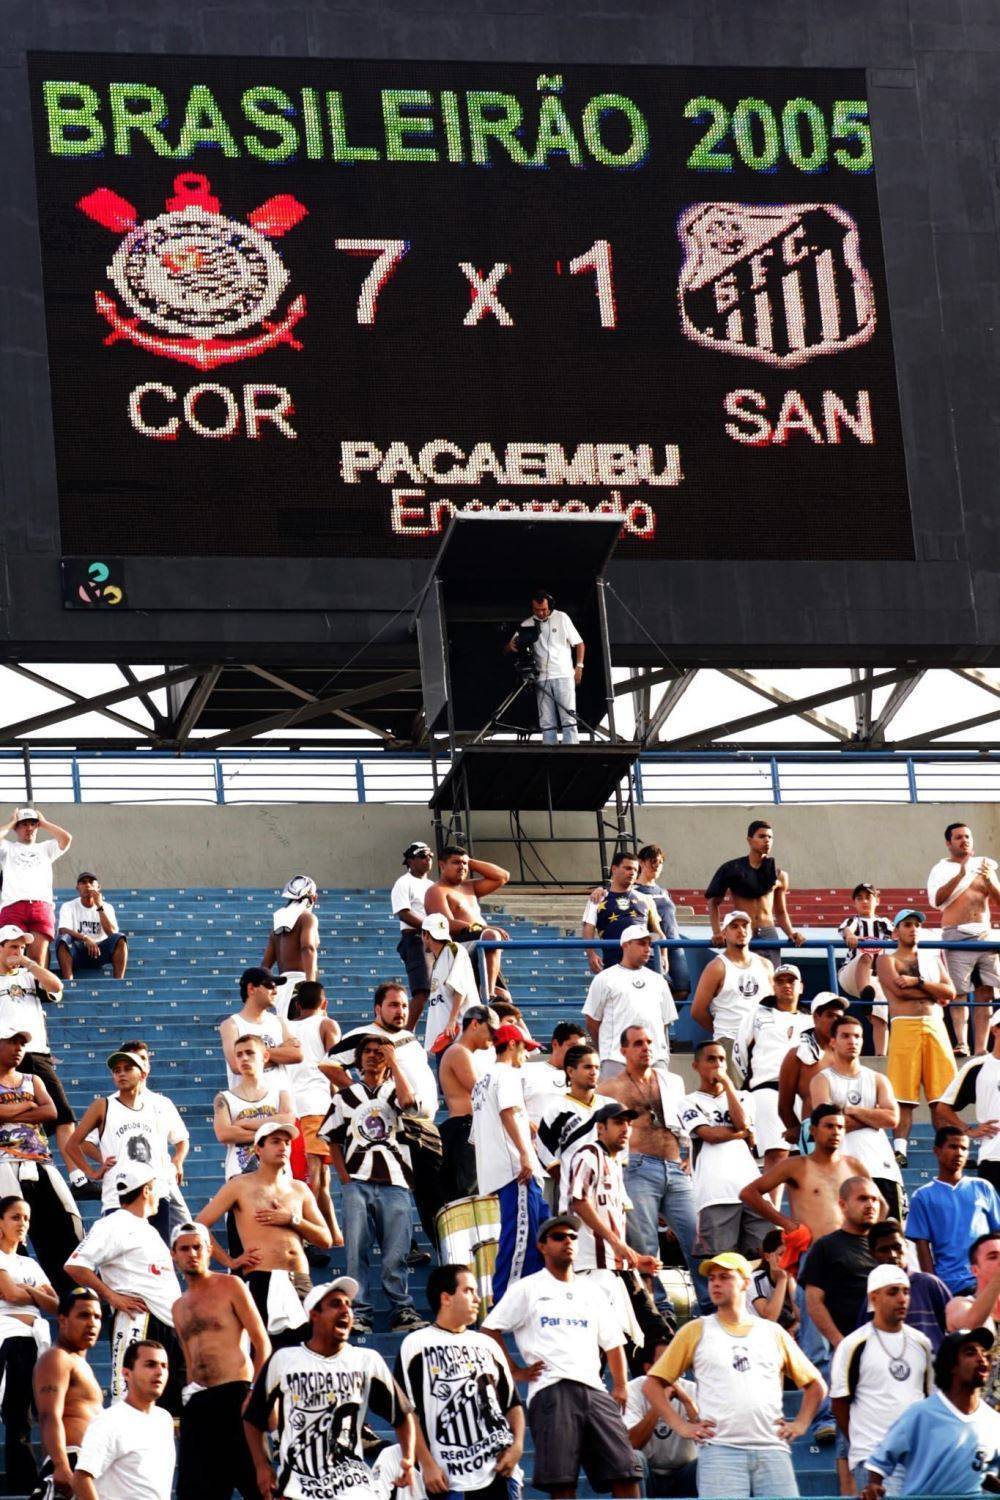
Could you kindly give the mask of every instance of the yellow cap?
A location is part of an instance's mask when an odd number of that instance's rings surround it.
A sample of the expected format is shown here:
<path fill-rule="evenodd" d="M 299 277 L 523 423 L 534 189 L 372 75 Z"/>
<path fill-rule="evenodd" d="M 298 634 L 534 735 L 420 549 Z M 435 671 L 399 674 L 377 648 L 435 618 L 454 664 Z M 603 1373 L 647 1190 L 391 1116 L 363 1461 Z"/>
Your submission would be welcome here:
<path fill-rule="evenodd" d="M 713 1269 L 720 1269 L 737 1271 L 749 1280 L 752 1274 L 752 1268 L 750 1262 L 741 1254 L 734 1252 L 724 1252 L 700 1262 L 699 1271 L 702 1276 L 708 1276 Z"/>

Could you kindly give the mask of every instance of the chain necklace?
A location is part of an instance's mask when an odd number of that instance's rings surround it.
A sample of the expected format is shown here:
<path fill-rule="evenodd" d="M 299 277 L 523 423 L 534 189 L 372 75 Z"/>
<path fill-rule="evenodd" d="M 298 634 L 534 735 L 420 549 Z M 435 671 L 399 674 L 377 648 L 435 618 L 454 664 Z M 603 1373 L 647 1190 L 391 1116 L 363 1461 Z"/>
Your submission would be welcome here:
<path fill-rule="evenodd" d="M 873 1323 L 872 1331 L 887 1360 L 890 1374 L 896 1380 L 902 1382 L 909 1378 L 911 1371 L 911 1367 L 905 1357 L 908 1342 L 905 1327 L 898 1332 L 902 1340 L 902 1345 L 898 1355 L 894 1355 L 891 1350 L 886 1344 L 880 1332 Z"/>

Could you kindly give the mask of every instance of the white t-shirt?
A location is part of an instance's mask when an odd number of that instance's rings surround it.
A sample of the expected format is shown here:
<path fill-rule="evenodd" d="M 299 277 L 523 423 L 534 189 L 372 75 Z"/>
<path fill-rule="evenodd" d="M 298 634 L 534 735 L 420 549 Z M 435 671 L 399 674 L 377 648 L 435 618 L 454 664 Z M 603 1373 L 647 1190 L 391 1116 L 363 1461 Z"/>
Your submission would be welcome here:
<path fill-rule="evenodd" d="M 542 1374 L 526 1388 L 528 1404 L 539 1391 L 564 1379 L 604 1390 L 600 1368 L 600 1351 L 622 1347 L 624 1339 L 620 1323 L 607 1297 L 596 1296 L 589 1277 L 562 1282 L 544 1269 L 517 1280 L 507 1291 L 486 1317 L 483 1327 L 503 1332 L 513 1332 L 524 1364 L 543 1362 Z"/>
<path fill-rule="evenodd" d="M 711 1144 L 701 1140 L 697 1133 L 700 1127 L 724 1126 L 733 1127 L 725 1092 L 714 1096 L 698 1090 L 684 1097 L 681 1109 L 681 1124 L 684 1132 L 692 1137 L 693 1186 L 696 1211 L 714 1204 L 738 1204 L 740 1191 L 759 1175 L 758 1167 L 745 1138 Z M 746 1113 L 748 1127 L 752 1130 L 754 1123 L 753 1095 L 738 1091 L 738 1097 Z"/>
<path fill-rule="evenodd" d="M 18 902 L 33 901 L 54 903 L 52 864 L 64 853 L 54 838 L 28 844 L 0 838 L 0 869 L 3 877 L 2 904 L 8 906 Z"/>
<path fill-rule="evenodd" d="M 535 1061 L 525 1064 L 521 1070 L 522 1083 L 525 1102 L 531 1122 L 538 1126 L 547 1108 L 554 1100 L 563 1098 L 569 1089 L 563 1069 L 551 1066 L 548 1062 Z"/>
<path fill-rule="evenodd" d="M 733 1059 L 743 1076 L 748 1090 L 768 1082 L 777 1082 L 785 1055 L 796 1047 L 803 1033 L 811 1027 L 813 1018 L 807 1013 L 780 1010 L 775 1003 L 759 1003 L 744 1019 L 734 1046 Z"/>
<path fill-rule="evenodd" d="M 101 924 L 101 914 L 96 907 L 87 907 L 79 897 L 61 904 L 58 917 L 57 929 L 66 929 L 80 933 L 100 944 L 108 935 Z M 117 925 L 115 910 L 111 903 L 103 900 L 104 913 L 110 922 L 112 929 L 116 929 Z"/>
<path fill-rule="evenodd" d="M 172 1327 L 172 1305 L 182 1294 L 170 1254 L 163 1240 L 150 1223 L 125 1209 L 120 1208 L 95 1222 L 82 1242 L 75 1248 L 68 1264 L 76 1263 L 97 1273 L 110 1290 L 141 1297 L 158 1320 Z"/>
<path fill-rule="evenodd" d="M 21 967 L 11 973 L 0 973 L 0 1024 L 13 1026 L 29 1035 L 26 1051 L 30 1053 L 49 1053 L 46 1021 L 40 989 L 33 975 L 27 968 Z"/>
<path fill-rule="evenodd" d="M 457 994 L 461 998 L 458 1014 L 459 1024 L 466 1009 L 479 1003 L 477 983 L 469 955 L 464 946 L 445 944 L 434 962 L 430 976 L 430 990 L 427 1002 L 425 1039 L 424 1044 L 427 1053 L 432 1052 L 435 1041 L 445 1030 Z"/>
<path fill-rule="evenodd" d="M 401 911 L 408 910 L 422 922 L 425 915 L 425 898 L 426 892 L 433 882 L 429 876 L 418 877 L 407 871 L 395 881 L 390 894 L 391 911 L 398 916 Z M 400 920 L 400 931 L 404 933 L 413 931 L 419 938 L 420 932 Z"/>
<path fill-rule="evenodd" d="M 37 1261 L 29 1256 L 0 1251 L 0 1270 L 4 1271 L 15 1284 L 36 1287 L 48 1285 L 48 1278 Z M 30 1325 L 20 1321 L 20 1317 L 29 1317 L 34 1321 L 43 1316 L 36 1304 L 14 1304 L 0 1298 L 0 1343 L 10 1337 L 33 1336 Z"/>
<path fill-rule="evenodd" d="M 642 1450 L 653 1473 L 665 1473 L 697 1459 L 697 1443 L 681 1437 L 660 1417 Z M 646 1377 L 640 1376 L 629 1381 L 627 1387 L 627 1402 L 624 1417 L 626 1427 L 631 1430 L 649 1413 L 650 1405 L 643 1392 Z M 691 1381 L 680 1379 L 674 1383 L 697 1405 L 697 1390 Z M 681 1402 L 675 1399 L 671 1404 L 685 1418 L 687 1413 Z"/>
<path fill-rule="evenodd" d="M 844 1338 L 834 1351 L 830 1379 L 830 1397 L 847 1397 L 852 1394 L 849 1422 L 849 1462 L 852 1468 L 868 1459 L 888 1431 L 907 1408 L 930 1393 L 933 1350 L 927 1336 L 906 1324 L 899 1333 L 878 1332 L 869 1321 Z M 862 1352 L 858 1363 L 852 1358 L 860 1346 Z M 849 1379 L 852 1364 L 856 1364 L 856 1376 Z"/>
<path fill-rule="evenodd" d="M 552 610 L 547 619 L 539 621 L 533 615 L 522 621 L 519 629 L 538 625 L 538 639 L 533 648 L 534 662 L 540 681 L 572 677 L 575 669 L 572 649 L 578 644 L 582 644 L 582 638 L 568 615 L 560 610 Z"/>
<path fill-rule="evenodd" d="M 667 1029 L 678 1017 L 668 982 L 662 976 L 647 968 L 631 969 L 617 964 L 600 972 L 592 978 L 583 1010 L 583 1015 L 599 1022 L 598 1050 L 602 1061 L 625 1062 L 620 1046 L 621 1032 L 629 1025 L 640 1025 L 649 1031 L 653 1042 L 652 1062 L 665 1061 L 670 1057 Z"/>
<path fill-rule="evenodd" d="M 93 1476 L 100 1500 L 170 1500 L 175 1466 L 175 1453 L 173 1419 L 165 1409 L 155 1406 L 148 1412 L 141 1412 L 124 1400 L 119 1400 L 96 1414 L 87 1429 L 79 1453 L 76 1469 Z"/>
<path fill-rule="evenodd" d="M 991 1120 L 1000 1120 L 1000 1061 L 991 1054 L 970 1058 L 941 1095 L 941 1100 L 958 1113 L 974 1103 L 976 1124 Z M 978 1161 L 1000 1161 L 1000 1135 L 978 1138 Z"/>
<path fill-rule="evenodd" d="M 532 1164 L 534 1175 L 541 1183 L 544 1175 L 531 1141 L 529 1121 L 521 1083 L 521 1070 L 507 1064 L 499 1062 L 473 1086 L 471 1139 L 475 1150 L 478 1188 L 481 1195 L 494 1193 L 517 1178 L 520 1170 L 520 1160 L 504 1127 L 500 1113 L 511 1107 Z"/>

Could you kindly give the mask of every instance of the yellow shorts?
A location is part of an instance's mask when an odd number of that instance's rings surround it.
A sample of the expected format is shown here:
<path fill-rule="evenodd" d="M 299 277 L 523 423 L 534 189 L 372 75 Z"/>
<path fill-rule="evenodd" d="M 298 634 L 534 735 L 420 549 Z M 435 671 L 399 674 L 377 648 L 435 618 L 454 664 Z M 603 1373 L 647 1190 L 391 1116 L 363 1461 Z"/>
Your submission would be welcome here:
<path fill-rule="evenodd" d="M 943 1019 L 938 1014 L 927 1017 L 897 1017 L 890 1022 L 887 1062 L 887 1076 L 899 1103 L 918 1104 L 921 1083 L 928 1103 L 937 1103 L 956 1074 L 956 1066 Z"/>
<path fill-rule="evenodd" d="M 325 1115 L 310 1115 L 301 1117 L 298 1122 L 301 1131 L 303 1148 L 306 1155 L 317 1156 L 326 1161 L 331 1159 L 329 1146 L 326 1140 L 317 1133 L 325 1118 Z"/>

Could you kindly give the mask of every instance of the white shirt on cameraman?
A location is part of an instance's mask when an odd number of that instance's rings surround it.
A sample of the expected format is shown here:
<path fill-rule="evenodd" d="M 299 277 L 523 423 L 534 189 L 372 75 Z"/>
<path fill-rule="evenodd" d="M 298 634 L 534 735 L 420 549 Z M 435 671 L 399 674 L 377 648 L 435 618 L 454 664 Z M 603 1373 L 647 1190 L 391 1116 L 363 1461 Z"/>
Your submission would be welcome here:
<path fill-rule="evenodd" d="M 572 649 L 582 643 L 582 638 L 568 615 L 560 610 L 553 610 L 545 620 L 539 620 L 533 615 L 522 621 L 519 630 L 532 626 L 538 626 L 538 639 L 532 648 L 534 662 L 540 681 L 573 677 L 575 668 Z"/>

